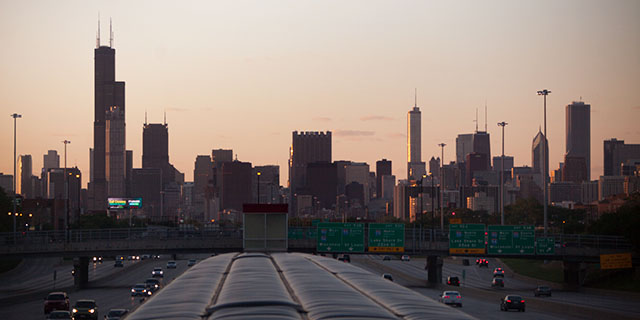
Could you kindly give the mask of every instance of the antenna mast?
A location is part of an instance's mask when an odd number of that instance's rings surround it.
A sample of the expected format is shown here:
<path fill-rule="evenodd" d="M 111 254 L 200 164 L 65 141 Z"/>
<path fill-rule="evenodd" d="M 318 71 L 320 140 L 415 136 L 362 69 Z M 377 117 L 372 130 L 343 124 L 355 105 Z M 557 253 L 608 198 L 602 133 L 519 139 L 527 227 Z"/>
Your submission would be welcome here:
<path fill-rule="evenodd" d="M 487 104 L 485 99 L 485 132 L 487 132 Z"/>
<path fill-rule="evenodd" d="M 147 111 L 145 108 L 145 120 L 144 124 L 146 127 L 147 123 Z"/>
<path fill-rule="evenodd" d="M 109 45 L 112 49 L 113 45 L 113 36 L 112 25 L 112 21 L 110 17 L 110 38 Z"/>
<path fill-rule="evenodd" d="M 98 26 L 96 38 L 96 48 L 99 48 L 100 46 L 100 13 L 98 16 Z"/>
<path fill-rule="evenodd" d="M 474 121 L 476 125 L 475 131 L 477 134 L 478 130 L 478 108 L 476 108 L 476 117 Z"/>
<path fill-rule="evenodd" d="M 166 127 L 167 122 L 166 121 L 166 109 L 164 112 L 164 124 Z"/>
<path fill-rule="evenodd" d="M 415 98 L 414 107 L 418 108 L 417 107 L 417 88 L 414 88 L 414 92 Z"/>

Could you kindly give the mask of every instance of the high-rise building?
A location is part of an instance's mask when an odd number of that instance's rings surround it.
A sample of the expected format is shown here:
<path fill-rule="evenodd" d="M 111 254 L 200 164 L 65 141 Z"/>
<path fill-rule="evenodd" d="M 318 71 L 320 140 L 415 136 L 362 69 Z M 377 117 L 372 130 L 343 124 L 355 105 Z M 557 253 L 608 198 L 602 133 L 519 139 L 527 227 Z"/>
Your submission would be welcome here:
<path fill-rule="evenodd" d="M 432 157 L 429 162 L 429 172 L 432 176 L 438 178 L 439 180 L 440 174 L 440 158 L 438 157 L 439 158 Z"/>
<path fill-rule="evenodd" d="M 206 192 L 210 182 L 212 173 L 212 166 L 211 157 L 208 155 L 197 155 L 194 166 L 194 178 L 193 203 L 196 215 L 201 215 L 204 211 L 205 202 L 204 201 Z"/>
<path fill-rule="evenodd" d="M 473 134 L 459 134 L 456 139 L 456 163 L 464 163 L 466 160 L 466 156 L 474 151 L 473 146 Z"/>
<path fill-rule="evenodd" d="M 289 178 L 290 198 L 294 203 L 288 207 L 293 210 L 297 207 L 295 198 L 299 190 L 305 188 L 307 181 L 306 177 L 307 169 L 307 164 L 315 162 L 332 162 L 332 136 L 330 131 L 324 132 L 302 132 L 294 131 L 292 134 L 292 145 L 290 150 L 289 169 Z"/>
<path fill-rule="evenodd" d="M 376 197 L 378 198 L 382 198 L 382 182 L 383 176 L 388 175 L 392 175 L 392 161 L 385 159 L 383 159 L 376 162 Z"/>
<path fill-rule="evenodd" d="M 467 178 L 466 185 L 472 185 L 473 180 L 474 176 L 474 173 L 484 171 L 488 171 L 489 169 L 487 166 L 487 155 L 483 153 L 478 153 L 474 152 L 467 155 L 466 164 L 466 168 Z"/>
<path fill-rule="evenodd" d="M 539 175 L 539 181 L 536 181 L 536 185 L 543 186 L 544 173 L 544 169 L 543 158 L 546 153 L 546 159 L 545 158 L 546 166 L 547 170 L 549 170 L 549 161 L 548 144 L 546 139 L 543 133 L 540 130 L 534 138 L 532 144 L 532 163 L 533 173 Z M 546 151 L 545 153 L 543 148 L 546 144 Z"/>
<path fill-rule="evenodd" d="M 354 182 L 362 185 L 363 191 L 363 203 L 360 205 L 366 206 L 369 202 L 370 189 L 369 176 L 369 165 L 366 163 L 351 163 L 346 167 L 345 178 L 345 195 L 346 193 L 346 186 Z"/>
<path fill-rule="evenodd" d="M 162 170 L 162 182 L 163 186 L 167 186 L 170 184 L 181 185 L 180 178 L 181 173 L 169 162 L 168 137 L 168 126 L 166 123 L 160 124 L 145 124 L 143 127 L 143 144 L 142 167 L 145 168 L 158 168 Z"/>
<path fill-rule="evenodd" d="M 337 177 L 337 168 L 335 163 L 323 162 L 307 163 L 307 170 L 306 174 L 307 178 L 307 184 L 303 193 L 314 197 L 314 207 L 325 209 L 330 209 L 336 205 L 337 187 L 338 182 Z"/>
<path fill-rule="evenodd" d="M 574 102 L 566 106 L 566 155 L 567 155 L 573 158 L 580 157 L 584 158 L 586 163 L 586 181 L 590 181 L 590 105 L 580 101 L 581 102 Z M 583 174 L 575 174 L 582 176 Z"/>
<path fill-rule="evenodd" d="M 256 190 L 254 198 L 257 203 L 280 203 L 280 174 L 278 165 L 265 165 L 263 166 L 258 166 L 254 167 L 252 176 L 254 180 L 252 189 Z M 260 173 L 259 178 L 258 177 L 258 172 Z M 334 188 L 335 190 L 335 183 Z M 335 195 L 334 200 L 335 202 Z"/>
<path fill-rule="evenodd" d="M 112 196 L 124 196 L 125 191 L 125 172 L 126 168 L 125 141 L 125 82 L 115 81 L 115 51 L 110 40 L 109 46 L 102 46 L 98 31 L 97 45 L 94 51 L 94 96 L 95 100 L 94 111 L 94 133 L 93 160 L 90 175 L 92 179 L 89 184 L 89 210 L 107 210 L 107 197 Z"/>
<path fill-rule="evenodd" d="M 623 164 L 630 160 L 636 159 L 640 159 L 640 144 L 625 144 L 624 140 L 618 140 L 614 138 L 613 139 L 604 141 L 604 176 L 618 176 L 622 175 L 621 169 Z"/>
<path fill-rule="evenodd" d="M 11 196 L 13 192 L 13 175 L 6 175 L 2 173 L 0 173 L 0 188 L 2 188 L 4 192 L 7 196 Z"/>
<path fill-rule="evenodd" d="M 48 150 L 48 153 L 43 156 L 43 172 L 45 172 L 52 168 L 59 168 L 60 166 L 60 156 L 58 155 L 56 150 Z"/>
<path fill-rule="evenodd" d="M 143 204 L 142 206 L 145 216 L 153 221 L 162 221 L 166 220 L 164 212 L 164 204 L 161 199 L 162 183 L 162 173 L 160 168 L 137 168 L 132 170 L 131 185 L 131 196 L 137 198 L 142 198 Z"/>
<path fill-rule="evenodd" d="M 491 158 L 490 137 L 490 133 L 483 131 L 476 131 L 473 136 L 473 152 L 486 155 L 486 170 L 491 170 Z"/>
<path fill-rule="evenodd" d="M 562 181 L 567 182 L 573 182 L 577 184 L 590 180 L 587 179 L 586 159 L 581 156 L 572 156 L 566 153 L 564 164 L 562 168 Z"/>
<path fill-rule="evenodd" d="M 251 190 L 252 182 L 252 165 L 248 162 L 233 161 L 231 162 L 223 162 L 221 168 L 222 175 L 221 194 L 221 209 L 226 210 L 231 210 L 242 211 L 243 204 L 252 202 L 252 194 Z"/>
<path fill-rule="evenodd" d="M 19 192 L 24 198 L 33 198 L 32 173 L 32 159 L 31 155 L 20 155 L 18 161 L 18 178 L 16 188 Z"/>
<path fill-rule="evenodd" d="M 416 103 L 413 109 L 408 112 L 407 117 L 407 179 L 412 180 L 421 178 L 426 172 L 425 163 L 421 161 L 421 112 Z"/>

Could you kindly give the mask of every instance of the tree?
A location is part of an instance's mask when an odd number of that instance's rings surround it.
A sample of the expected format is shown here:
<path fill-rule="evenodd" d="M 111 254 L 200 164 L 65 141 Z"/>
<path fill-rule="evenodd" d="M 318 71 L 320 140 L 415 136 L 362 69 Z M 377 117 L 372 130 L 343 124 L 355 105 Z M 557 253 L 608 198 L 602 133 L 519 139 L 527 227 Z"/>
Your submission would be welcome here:
<path fill-rule="evenodd" d="M 596 221 L 591 224 L 588 229 L 590 233 L 606 235 L 616 235 L 623 236 L 631 242 L 637 252 L 640 251 L 640 193 L 635 192 L 627 200 L 616 212 L 604 214 Z"/>

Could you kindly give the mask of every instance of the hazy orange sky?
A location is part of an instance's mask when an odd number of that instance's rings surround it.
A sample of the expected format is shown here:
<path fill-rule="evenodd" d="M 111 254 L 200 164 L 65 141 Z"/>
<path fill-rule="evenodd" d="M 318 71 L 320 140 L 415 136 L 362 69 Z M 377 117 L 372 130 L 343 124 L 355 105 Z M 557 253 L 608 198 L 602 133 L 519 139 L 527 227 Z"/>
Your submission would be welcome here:
<path fill-rule="evenodd" d="M 366 162 L 375 170 L 375 161 L 385 157 L 393 161 L 393 173 L 400 179 L 406 178 L 406 115 L 413 106 L 415 87 L 422 112 L 422 159 L 441 155 L 437 143 L 446 142 L 445 161 L 454 160 L 456 134 L 473 132 L 476 107 L 480 109 L 480 127 L 484 126 L 483 108 L 486 100 L 493 156 L 500 154 L 499 121 L 506 121 L 506 154 L 515 156 L 515 165 L 531 165 L 531 142 L 543 120 L 542 100 L 535 91 L 548 88 L 548 131 L 551 169 L 557 168 L 565 152 L 565 106 L 576 99 L 591 104 L 591 159 L 593 180 L 602 174 L 603 140 L 613 137 L 640 144 L 640 1 L 293 1 L 6 1 L 0 1 L 0 115 L 0 172 L 12 175 L 13 125 L 12 112 L 24 115 L 18 122 L 18 154 L 32 154 L 34 174 L 39 175 L 43 155 L 51 148 L 63 153 L 62 140 L 68 139 L 68 166 L 80 166 L 85 185 L 89 175 L 89 149 L 93 143 L 93 60 L 98 12 L 102 19 L 102 44 L 108 44 L 109 16 L 113 19 L 116 55 L 116 80 L 126 82 L 127 149 L 134 150 L 134 167 L 141 167 L 142 137 L 145 109 L 150 122 L 161 122 L 166 110 L 170 137 L 170 161 L 192 181 L 195 157 L 219 148 L 233 149 L 239 160 L 259 165 L 280 164 L 281 183 L 286 186 L 288 153 L 292 131 L 333 131 L 333 159 Z"/>

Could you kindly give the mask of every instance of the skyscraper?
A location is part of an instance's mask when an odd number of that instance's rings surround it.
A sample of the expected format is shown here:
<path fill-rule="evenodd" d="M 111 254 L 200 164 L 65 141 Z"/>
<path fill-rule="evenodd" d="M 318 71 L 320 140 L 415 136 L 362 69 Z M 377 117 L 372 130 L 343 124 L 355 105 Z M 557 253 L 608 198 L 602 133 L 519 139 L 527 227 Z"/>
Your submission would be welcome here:
<path fill-rule="evenodd" d="M 413 109 L 408 112 L 407 117 L 407 179 L 412 180 L 419 179 L 425 174 L 426 170 L 425 163 L 421 161 L 421 112 L 417 105 L 417 101 Z"/>
<path fill-rule="evenodd" d="M 43 156 L 43 172 L 47 172 L 49 170 L 47 169 L 55 168 L 59 168 L 60 166 L 60 158 L 56 150 L 48 150 L 48 153 Z"/>
<path fill-rule="evenodd" d="M 590 105 L 580 101 L 581 102 L 574 102 L 566 106 L 566 155 L 574 159 L 577 157 L 581 157 L 585 159 L 586 165 L 586 178 L 588 182 L 590 178 Z M 575 174 L 576 177 L 584 175 L 584 173 L 580 174 Z"/>
<path fill-rule="evenodd" d="M 633 159 L 640 159 L 640 144 L 625 144 L 624 140 L 618 140 L 614 138 L 609 140 L 604 140 L 604 157 L 603 161 L 604 165 L 604 176 L 618 176 L 622 175 L 621 170 L 621 165 L 626 162 Z"/>
<path fill-rule="evenodd" d="M 540 186 L 543 186 L 544 169 L 543 158 L 546 153 L 546 168 L 549 168 L 548 164 L 549 162 L 548 151 L 548 144 L 544 135 L 539 128 L 539 131 L 533 140 L 532 145 L 532 162 L 533 174 L 537 174 L 536 177 L 538 177 L 535 182 Z M 547 147 L 547 152 L 543 152 L 543 145 Z"/>
<path fill-rule="evenodd" d="M 490 134 L 485 131 L 476 131 L 473 136 L 473 152 L 486 155 L 486 170 L 491 170 L 491 163 Z"/>
<path fill-rule="evenodd" d="M 112 46 L 112 32 L 110 38 L 109 46 L 102 46 L 100 42 L 100 30 L 98 26 L 98 33 L 94 55 L 94 132 L 93 163 L 90 175 L 92 179 L 89 184 L 89 210 L 106 210 L 108 196 L 124 196 L 125 190 L 126 153 L 125 148 L 125 82 L 115 81 L 115 50 Z"/>
<path fill-rule="evenodd" d="M 460 164 L 465 162 L 468 154 L 473 152 L 473 134 L 459 134 L 456 139 L 456 162 Z"/>
<path fill-rule="evenodd" d="M 306 185 L 306 167 L 308 163 L 319 162 L 332 162 L 332 140 L 330 131 L 324 132 L 300 132 L 294 131 L 292 134 L 292 147 L 290 151 L 289 170 L 290 170 L 289 181 L 291 192 L 294 194 Z"/>
<path fill-rule="evenodd" d="M 376 162 L 376 197 L 381 199 L 382 195 L 382 182 L 383 176 L 392 174 L 392 161 L 385 159 L 383 159 Z"/>
<path fill-rule="evenodd" d="M 18 177 L 17 184 L 16 188 L 19 194 L 26 198 L 33 198 L 32 175 L 32 159 L 31 155 L 20 155 L 18 161 L 18 171 L 17 175 Z"/>

